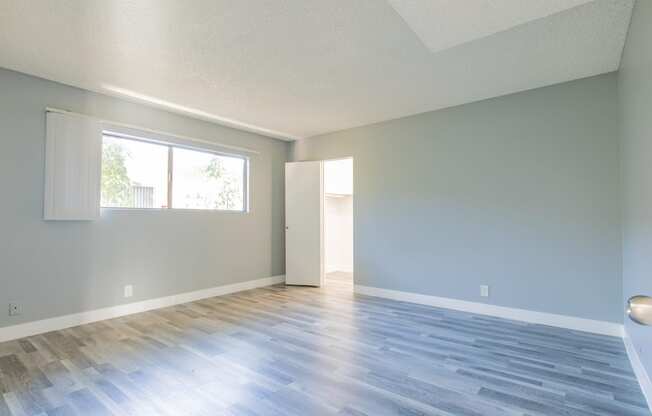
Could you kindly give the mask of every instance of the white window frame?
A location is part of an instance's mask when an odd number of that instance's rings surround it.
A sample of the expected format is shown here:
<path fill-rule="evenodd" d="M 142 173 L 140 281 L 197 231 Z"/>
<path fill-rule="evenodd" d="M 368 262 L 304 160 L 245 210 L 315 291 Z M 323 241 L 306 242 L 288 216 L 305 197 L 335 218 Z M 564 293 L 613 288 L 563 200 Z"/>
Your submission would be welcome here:
<path fill-rule="evenodd" d="M 181 143 L 175 141 L 163 140 L 156 138 L 143 137 L 121 132 L 120 129 L 107 128 L 102 130 L 102 146 L 104 142 L 104 137 L 111 137 L 116 139 L 127 140 L 167 147 L 168 151 L 167 180 L 168 191 L 167 196 L 167 208 L 145 208 L 123 207 L 107 207 L 101 206 L 101 210 L 131 210 L 154 211 L 197 211 L 206 212 L 237 213 L 241 214 L 250 212 L 250 158 L 243 154 L 220 150 L 207 147 Z M 174 166 L 173 161 L 175 148 L 190 150 L 213 155 L 240 159 L 244 161 L 243 166 L 243 208 L 236 210 L 226 209 L 178 208 L 172 207 L 173 195 L 173 174 Z"/>

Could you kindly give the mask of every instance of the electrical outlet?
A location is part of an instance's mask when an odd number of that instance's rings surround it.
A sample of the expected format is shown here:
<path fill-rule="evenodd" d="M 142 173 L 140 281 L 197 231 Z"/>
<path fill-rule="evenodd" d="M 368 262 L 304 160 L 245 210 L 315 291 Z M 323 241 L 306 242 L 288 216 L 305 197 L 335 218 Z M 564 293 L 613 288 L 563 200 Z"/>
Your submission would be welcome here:
<path fill-rule="evenodd" d="M 131 285 L 128 285 L 124 286 L 124 297 L 127 298 L 132 297 L 133 295 L 133 286 Z"/>
<path fill-rule="evenodd" d="M 480 288 L 480 295 L 483 297 L 489 297 L 489 286 L 487 285 L 481 285 Z"/>
<path fill-rule="evenodd" d="M 20 305 L 16 303 L 10 303 L 9 306 L 9 316 L 16 316 L 21 314 L 22 313 L 22 309 Z"/>

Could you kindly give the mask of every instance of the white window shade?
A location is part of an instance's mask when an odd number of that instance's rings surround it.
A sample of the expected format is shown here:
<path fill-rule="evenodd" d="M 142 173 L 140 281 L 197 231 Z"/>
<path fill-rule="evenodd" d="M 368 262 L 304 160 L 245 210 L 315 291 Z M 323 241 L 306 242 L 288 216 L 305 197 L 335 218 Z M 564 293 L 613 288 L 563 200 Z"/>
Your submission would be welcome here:
<path fill-rule="evenodd" d="M 94 220 L 99 217 L 100 209 L 100 185 L 101 169 L 102 129 L 99 121 L 89 117 L 52 112 L 47 112 L 45 175 L 44 220 Z"/>

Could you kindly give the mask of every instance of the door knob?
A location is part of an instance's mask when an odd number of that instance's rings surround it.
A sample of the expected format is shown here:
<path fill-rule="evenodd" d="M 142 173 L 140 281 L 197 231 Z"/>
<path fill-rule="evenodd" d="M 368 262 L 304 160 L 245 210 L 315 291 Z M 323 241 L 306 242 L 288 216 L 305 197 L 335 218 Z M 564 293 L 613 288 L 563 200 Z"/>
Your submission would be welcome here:
<path fill-rule="evenodd" d="M 642 325 L 652 325 L 652 297 L 640 295 L 638 295 L 630 298 L 628 301 L 627 313 L 631 320 Z"/>

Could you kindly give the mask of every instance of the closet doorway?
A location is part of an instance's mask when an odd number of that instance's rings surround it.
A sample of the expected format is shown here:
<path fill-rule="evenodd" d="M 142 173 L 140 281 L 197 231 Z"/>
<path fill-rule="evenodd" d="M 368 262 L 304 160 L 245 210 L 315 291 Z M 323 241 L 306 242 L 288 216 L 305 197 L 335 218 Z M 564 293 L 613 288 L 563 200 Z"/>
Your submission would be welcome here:
<path fill-rule="evenodd" d="M 353 158 L 324 160 L 324 238 L 325 282 L 326 286 L 353 290 L 353 171 Z"/>

